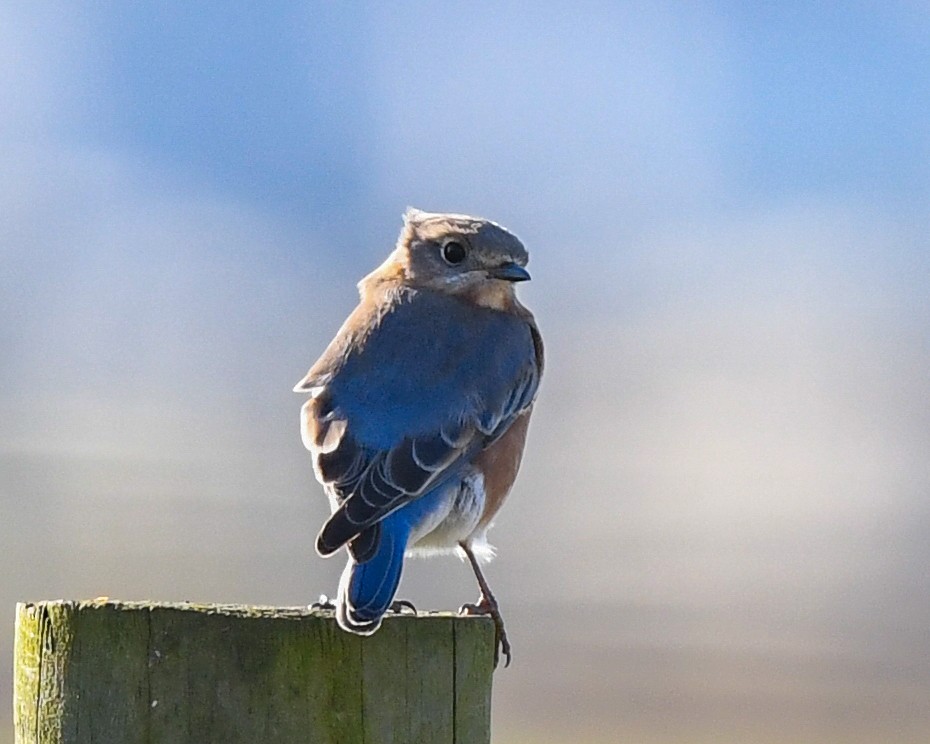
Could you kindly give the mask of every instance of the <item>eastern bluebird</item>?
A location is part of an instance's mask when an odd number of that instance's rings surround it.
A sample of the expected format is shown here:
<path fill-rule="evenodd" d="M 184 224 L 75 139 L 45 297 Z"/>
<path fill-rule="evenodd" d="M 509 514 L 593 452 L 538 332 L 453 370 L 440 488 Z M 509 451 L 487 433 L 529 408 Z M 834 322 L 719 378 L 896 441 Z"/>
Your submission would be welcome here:
<path fill-rule="evenodd" d="M 317 536 L 316 551 L 325 558 L 346 545 L 349 560 L 340 582 L 336 607 L 337 622 L 344 630 L 365 635 L 375 632 L 395 598 L 405 555 L 458 552 L 470 562 L 480 588 L 480 600 L 463 611 L 493 616 L 499 645 L 509 664 L 511 652 L 498 606 L 478 563 L 494 555 L 485 534 L 511 488 L 520 466 L 529 420 L 543 369 L 543 344 L 532 314 L 516 298 L 515 283 L 529 279 L 526 249 L 514 235 L 491 221 L 462 215 L 429 213 L 409 208 L 396 247 L 384 263 L 359 283 L 360 301 L 318 361 L 294 390 L 312 395 L 302 408 L 302 440 L 313 456 L 314 471 L 330 499 L 332 513 Z"/>

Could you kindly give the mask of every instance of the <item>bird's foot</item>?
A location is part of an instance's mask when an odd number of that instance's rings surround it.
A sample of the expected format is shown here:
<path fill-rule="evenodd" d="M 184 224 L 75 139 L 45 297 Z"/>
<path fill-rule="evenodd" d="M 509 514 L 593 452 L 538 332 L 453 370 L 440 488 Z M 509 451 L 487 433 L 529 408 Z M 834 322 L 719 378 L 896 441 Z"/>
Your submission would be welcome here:
<path fill-rule="evenodd" d="M 336 607 L 333 601 L 325 595 L 320 594 L 319 600 L 309 605 L 309 610 L 313 611 L 318 610 L 335 611 Z"/>
<path fill-rule="evenodd" d="M 389 606 L 389 612 L 397 614 L 416 614 L 417 610 L 413 603 L 408 600 L 396 600 Z M 326 611 L 334 611 L 336 608 L 335 602 L 325 595 L 320 595 L 319 600 L 308 606 L 311 611 L 323 610 Z"/>
<path fill-rule="evenodd" d="M 389 612 L 396 614 L 410 614 L 417 615 L 417 610 L 413 603 L 408 600 L 404 600 L 396 600 L 392 602 L 389 608 Z"/>
<path fill-rule="evenodd" d="M 473 604 L 469 603 L 462 606 L 459 611 L 459 615 L 474 616 L 490 616 L 494 622 L 496 634 L 494 661 L 495 668 L 499 665 L 501 653 L 505 658 L 504 668 L 509 666 L 512 658 L 511 647 L 505 629 L 503 619 L 498 604 L 494 598 L 488 598 L 483 593 L 478 602 Z"/>

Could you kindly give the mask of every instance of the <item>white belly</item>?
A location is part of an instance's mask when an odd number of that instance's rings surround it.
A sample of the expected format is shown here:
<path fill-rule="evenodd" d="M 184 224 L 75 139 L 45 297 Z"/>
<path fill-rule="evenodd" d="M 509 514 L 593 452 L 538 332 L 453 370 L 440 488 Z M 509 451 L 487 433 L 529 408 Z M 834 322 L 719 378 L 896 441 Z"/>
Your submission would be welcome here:
<path fill-rule="evenodd" d="M 434 510 L 432 517 L 419 524 L 411 535 L 406 555 L 411 556 L 420 556 L 457 553 L 463 555 L 459 549 L 459 544 L 463 542 L 470 544 L 478 556 L 484 560 L 489 560 L 493 555 L 493 549 L 487 543 L 484 529 L 477 535 L 476 529 L 484 511 L 485 501 L 484 478 L 480 473 L 472 473 L 457 484 L 450 486 L 446 497 L 446 508 Z"/>

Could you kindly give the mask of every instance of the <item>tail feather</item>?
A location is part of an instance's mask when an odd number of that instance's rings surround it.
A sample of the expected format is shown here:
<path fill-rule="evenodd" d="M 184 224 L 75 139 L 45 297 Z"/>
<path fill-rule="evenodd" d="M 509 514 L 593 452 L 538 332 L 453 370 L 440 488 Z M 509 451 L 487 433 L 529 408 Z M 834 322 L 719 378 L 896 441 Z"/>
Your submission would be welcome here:
<path fill-rule="evenodd" d="M 368 636 L 376 631 L 395 596 L 401 577 L 404 556 L 410 531 L 410 527 L 402 519 L 389 517 L 381 523 L 380 543 L 372 556 L 367 561 L 358 562 L 351 556 L 341 579 L 337 604 L 337 621 L 344 630 Z"/>

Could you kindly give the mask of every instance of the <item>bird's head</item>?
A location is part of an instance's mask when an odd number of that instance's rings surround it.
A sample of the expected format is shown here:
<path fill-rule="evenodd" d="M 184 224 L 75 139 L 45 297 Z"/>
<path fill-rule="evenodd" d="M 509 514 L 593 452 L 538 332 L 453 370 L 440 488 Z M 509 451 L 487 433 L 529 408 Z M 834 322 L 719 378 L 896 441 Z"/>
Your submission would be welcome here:
<path fill-rule="evenodd" d="M 394 252 L 389 260 L 394 269 L 402 273 L 404 283 L 410 286 L 426 288 L 462 295 L 482 304 L 495 306 L 514 296 L 513 285 L 531 278 L 525 268 L 528 258 L 526 249 L 518 238 L 496 223 L 479 218 L 456 214 L 430 213 L 411 208 L 404 214 L 404 223 Z"/>

